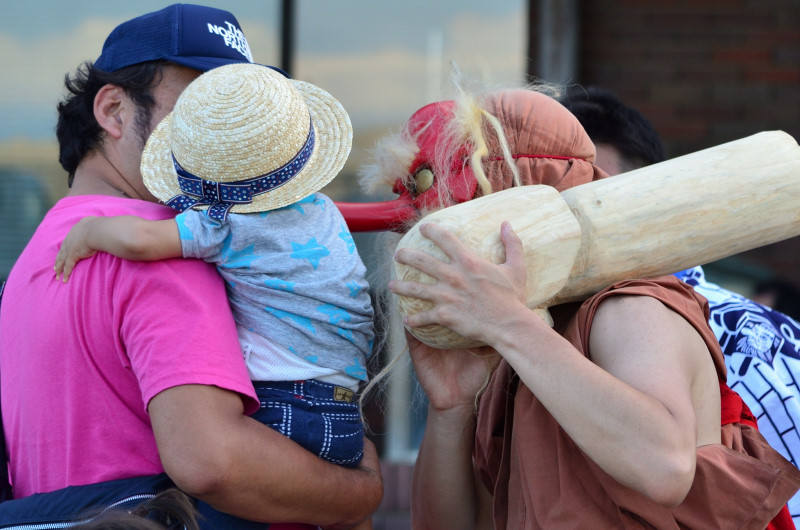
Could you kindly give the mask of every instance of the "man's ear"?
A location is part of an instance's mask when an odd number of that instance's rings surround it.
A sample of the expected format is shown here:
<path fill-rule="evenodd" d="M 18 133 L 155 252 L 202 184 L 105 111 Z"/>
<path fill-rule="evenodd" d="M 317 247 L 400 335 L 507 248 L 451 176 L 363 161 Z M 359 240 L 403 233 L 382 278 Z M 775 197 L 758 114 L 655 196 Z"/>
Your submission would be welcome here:
<path fill-rule="evenodd" d="M 128 100 L 124 91 L 121 87 L 115 85 L 107 84 L 100 89 L 94 99 L 94 116 L 101 128 L 105 130 L 107 134 L 114 138 L 120 138 L 123 130 L 123 123 Z"/>

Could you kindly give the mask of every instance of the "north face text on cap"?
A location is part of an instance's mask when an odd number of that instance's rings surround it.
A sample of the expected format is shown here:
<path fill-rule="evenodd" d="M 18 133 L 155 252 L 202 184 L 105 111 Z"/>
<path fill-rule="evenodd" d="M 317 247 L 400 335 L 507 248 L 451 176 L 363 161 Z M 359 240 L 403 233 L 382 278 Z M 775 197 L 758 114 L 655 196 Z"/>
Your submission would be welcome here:
<path fill-rule="evenodd" d="M 246 57 L 249 62 L 253 62 L 253 58 L 248 44 L 242 31 L 232 23 L 225 21 L 227 28 L 208 23 L 209 32 L 219 35 L 223 37 L 227 46 L 237 50 Z"/>

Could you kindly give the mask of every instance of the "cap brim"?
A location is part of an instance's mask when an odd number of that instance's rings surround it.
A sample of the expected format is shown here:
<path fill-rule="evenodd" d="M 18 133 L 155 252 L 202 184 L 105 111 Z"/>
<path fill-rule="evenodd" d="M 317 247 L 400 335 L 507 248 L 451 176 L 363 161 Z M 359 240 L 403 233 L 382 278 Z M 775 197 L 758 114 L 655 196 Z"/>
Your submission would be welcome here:
<path fill-rule="evenodd" d="M 203 57 L 169 56 L 163 58 L 172 63 L 182 66 L 205 72 L 221 66 L 230 64 L 249 63 L 246 59 L 238 60 L 228 58 L 214 57 Z"/>
<path fill-rule="evenodd" d="M 232 64 L 255 64 L 269 68 L 281 74 L 286 78 L 290 78 L 287 72 L 280 68 L 272 65 L 268 65 L 257 63 L 251 63 L 245 59 L 239 60 L 229 58 L 197 56 L 190 57 L 178 56 L 171 56 L 163 58 L 172 63 L 182 66 L 205 72 L 221 66 Z"/>

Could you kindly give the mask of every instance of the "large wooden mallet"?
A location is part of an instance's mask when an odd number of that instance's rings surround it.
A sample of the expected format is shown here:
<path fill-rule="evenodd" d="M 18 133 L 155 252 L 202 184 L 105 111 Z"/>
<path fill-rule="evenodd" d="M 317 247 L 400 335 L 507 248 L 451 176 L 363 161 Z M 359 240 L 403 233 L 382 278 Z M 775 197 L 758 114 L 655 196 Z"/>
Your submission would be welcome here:
<path fill-rule="evenodd" d="M 505 254 L 498 230 L 502 221 L 507 219 L 523 241 L 527 272 L 527 307 L 546 313 L 545 308 L 565 302 L 581 300 L 620 280 L 661 276 L 800 235 L 800 147 L 790 135 L 780 131 L 764 132 L 617 176 L 577 186 L 560 193 L 550 186 L 536 185 L 508 189 L 431 213 L 422 220 L 439 224 L 454 232 L 468 247 L 495 263 L 503 262 Z M 471 347 L 480 345 L 442 326 L 432 325 L 408 330 L 426 344 L 438 348 Z M 414 248 L 448 260 L 441 250 L 420 234 L 416 225 L 401 240 L 397 248 Z M 395 263 L 393 277 L 404 280 L 434 283 L 434 279 L 409 266 Z M 400 315 L 414 314 L 432 307 L 428 301 L 398 296 Z"/>

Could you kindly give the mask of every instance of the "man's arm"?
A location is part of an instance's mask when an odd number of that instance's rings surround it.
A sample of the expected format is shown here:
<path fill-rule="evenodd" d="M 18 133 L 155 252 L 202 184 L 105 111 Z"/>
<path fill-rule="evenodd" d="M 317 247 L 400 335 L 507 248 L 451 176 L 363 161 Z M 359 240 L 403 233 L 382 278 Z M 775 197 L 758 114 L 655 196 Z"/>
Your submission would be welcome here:
<path fill-rule="evenodd" d="M 181 489 L 223 511 L 239 517 L 256 521 L 305 523 L 323 526 L 355 524 L 369 517 L 379 506 L 382 496 L 382 483 L 377 455 L 372 445 L 367 442 L 361 468 L 349 469 L 324 461 L 279 433 L 243 414 L 242 399 L 235 393 L 214 386 L 196 385 L 182 385 L 162 391 L 151 400 L 148 408 L 162 462 L 167 473 Z"/>
<path fill-rule="evenodd" d="M 61 276 L 64 282 L 67 282 L 77 262 L 93 255 L 98 252 L 107 252 L 123 259 L 138 261 L 154 261 L 182 257 L 182 251 L 177 223 L 173 219 L 161 220 L 149 220 L 133 216 L 95 217 L 90 216 L 80 220 L 68 233 L 59 250 L 55 265 L 56 276 Z"/>

